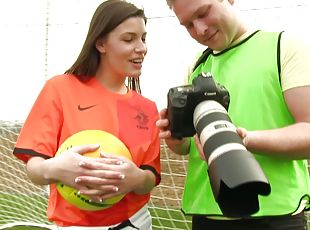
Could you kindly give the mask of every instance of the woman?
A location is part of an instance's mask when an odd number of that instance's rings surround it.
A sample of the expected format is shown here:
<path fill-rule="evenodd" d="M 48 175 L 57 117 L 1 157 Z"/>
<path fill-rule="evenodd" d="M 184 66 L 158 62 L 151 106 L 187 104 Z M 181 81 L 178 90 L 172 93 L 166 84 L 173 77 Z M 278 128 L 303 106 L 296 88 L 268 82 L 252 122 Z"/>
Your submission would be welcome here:
<path fill-rule="evenodd" d="M 130 226 L 134 229 L 151 229 L 151 217 L 147 209 L 147 203 L 150 197 L 150 190 L 160 182 L 160 163 L 158 130 L 154 124 L 158 118 L 158 113 L 155 103 L 145 98 L 139 94 L 139 77 L 141 73 L 142 64 L 147 50 L 145 42 L 146 32 L 145 28 L 146 18 L 143 11 L 132 4 L 121 0 L 108 0 L 99 5 L 93 16 L 85 42 L 78 58 L 65 74 L 51 78 L 46 83 L 33 106 L 24 124 L 14 150 L 16 156 L 26 162 L 28 176 L 34 183 L 42 185 L 50 184 L 50 194 L 47 215 L 49 220 L 54 222 L 61 229 L 67 229 L 75 225 L 74 229 L 91 229 L 96 226 L 96 229 L 122 229 Z M 66 139 L 76 133 L 85 130 L 102 130 L 112 134 L 120 139 L 126 146 L 131 153 L 132 161 L 124 158 L 105 154 L 100 158 L 89 158 L 82 154 L 99 149 L 98 145 L 85 145 L 74 147 L 54 158 L 56 151 Z M 126 193 L 124 198 L 109 208 L 98 211 L 87 211 L 79 209 L 65 201 L 55 187 L 55 183 L 62 183 L 79 190 L 79 194 L 88 195 L 94 200 L 99 201 Z M 128 76 L 130 83 L 128 87 L 124 84 Z"/>

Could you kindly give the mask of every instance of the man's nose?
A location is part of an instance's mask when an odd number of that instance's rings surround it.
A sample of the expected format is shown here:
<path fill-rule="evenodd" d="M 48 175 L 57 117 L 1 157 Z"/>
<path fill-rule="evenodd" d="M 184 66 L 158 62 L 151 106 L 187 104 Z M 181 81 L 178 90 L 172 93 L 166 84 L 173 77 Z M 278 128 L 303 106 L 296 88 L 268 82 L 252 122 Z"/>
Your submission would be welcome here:
<path fill-rule="evenodd" d="M 199 35 L 205 35 L 207 33 L 208 27 L 205 22 L 204 22 L 200 20 L 197 20 L 193 22 L 195 30 L 198 36 Z"/>

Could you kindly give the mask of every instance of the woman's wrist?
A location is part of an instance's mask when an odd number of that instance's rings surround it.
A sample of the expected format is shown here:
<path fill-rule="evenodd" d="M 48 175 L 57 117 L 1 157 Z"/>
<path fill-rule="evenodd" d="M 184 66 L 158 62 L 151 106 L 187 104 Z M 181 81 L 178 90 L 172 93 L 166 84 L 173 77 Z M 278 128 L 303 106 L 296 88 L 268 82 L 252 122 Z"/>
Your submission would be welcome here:
<path fill-rule="evenodd" d="M 134 192 L 137 194 L 145 194 L 150 192 L 155 185 L 155 175 L 149 170 L 144 170 L 139 168 L 137 175 L 137 183 L 135 187 Z"/>
<path fill-rule="evenodd" d="M 57 173 L 52 170 L 53 169 L 52 164 L 52 159 L 46 159 L 48 160 L 44 160 L 41 165 L 40 170 L 42 174 L 43 178 L 46 182 L 46 184 L 50 184 L 55 183 L 59 180 L 56 179 Z"/>

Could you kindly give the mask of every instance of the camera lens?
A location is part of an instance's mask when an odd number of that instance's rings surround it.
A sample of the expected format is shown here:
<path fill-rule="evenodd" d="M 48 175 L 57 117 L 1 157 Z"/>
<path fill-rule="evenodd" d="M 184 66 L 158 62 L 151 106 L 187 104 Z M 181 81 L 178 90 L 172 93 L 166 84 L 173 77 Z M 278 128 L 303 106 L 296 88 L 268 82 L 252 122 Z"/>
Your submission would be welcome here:
<path fill-rule="evenodd" d="M 253 214 L 259 210 L 258 195 L 268 195 L 271 189 L 267 179 L 260 166 L 253 155 L 245 147 L 240 137 L 236 132 L 236 128 L 229 117 L 225 108 L 217 102 L 212 100 L 207 100 L 198 104 L 195 108 L 193 118 L 194 126 L 199 138 L 208 167 L 208 172 L 213 193 L 217 202 L 224 215 L 230 217 L 244 217 Z"/>
<path fill-rule="evenodd" d="M 221 155 L 226 153 L 232 150 L 246 150 L 240 138 L 236 133 L 236 127 L 232 124 L 230 119 L 224 107 L 217 102 L 212 100 L 208 101 L 201 102 L 195 109 L 194 114 L 194 125 L 202 145 L 207 147 L 205 151 L 206 159 L 208 159 L 208 165 L 212 164 L 212 161 Z"/>

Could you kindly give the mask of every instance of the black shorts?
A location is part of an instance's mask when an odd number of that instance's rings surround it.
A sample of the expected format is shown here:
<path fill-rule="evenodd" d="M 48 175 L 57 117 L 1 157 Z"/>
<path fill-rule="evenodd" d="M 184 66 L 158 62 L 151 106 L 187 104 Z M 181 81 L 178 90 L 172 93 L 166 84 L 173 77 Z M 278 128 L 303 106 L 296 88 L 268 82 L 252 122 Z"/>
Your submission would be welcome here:
<path fill-rule="evenodd" d="M 300 214 L 292 216 L 288 216 L 268 217 L 253 219 L 231 220 L 219 220 L 209 219 L 204 216 L 192 216 L 192 230 L 205 230 L 203 229 L 212 230 L 307 230 L 307 221 L 304 213 L 300 213 Z"/>

